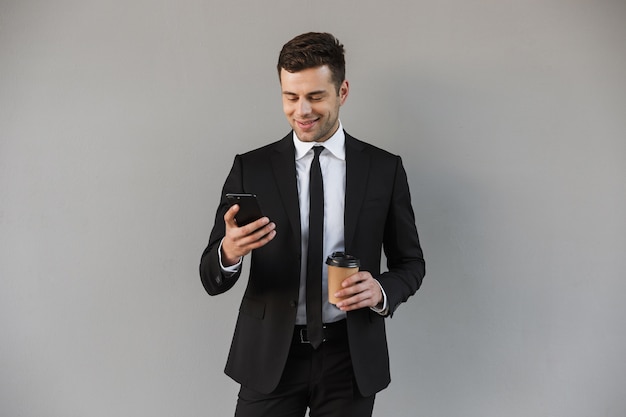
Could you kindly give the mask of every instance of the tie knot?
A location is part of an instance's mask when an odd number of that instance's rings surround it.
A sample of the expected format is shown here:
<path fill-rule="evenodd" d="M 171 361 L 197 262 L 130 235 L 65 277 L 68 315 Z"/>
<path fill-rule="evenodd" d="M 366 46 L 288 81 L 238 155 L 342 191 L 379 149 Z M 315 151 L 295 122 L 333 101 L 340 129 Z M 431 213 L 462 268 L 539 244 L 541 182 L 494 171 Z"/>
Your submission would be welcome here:
<path fill-rule="evenodd" d="M 320 154 L 325 148 L 324 146 L 314 146 L 313 148 L 314 154 L 314 158 L 318 158 Z"/>

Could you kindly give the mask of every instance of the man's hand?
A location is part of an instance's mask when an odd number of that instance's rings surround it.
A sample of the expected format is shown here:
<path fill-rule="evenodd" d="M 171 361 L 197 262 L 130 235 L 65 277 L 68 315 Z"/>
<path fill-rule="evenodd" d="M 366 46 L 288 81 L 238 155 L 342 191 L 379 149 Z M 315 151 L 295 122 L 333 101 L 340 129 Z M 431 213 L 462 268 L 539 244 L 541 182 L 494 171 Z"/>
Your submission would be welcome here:
<path fill-rule="evenodd" d="M 276 235 L 275 224 L 270 222 L 269 218 L 263 217 L 253 222 L 241 227 L 238 226 L 235 219 L 235 215 L 239 210 L 239 205 L 234 205 L 225 213 L 224 218 L 226 229 L 226 233 L 222 243 L 222 262 L 225 267 L 237 264 L 241 258 L 253 250 L 263 246 L 273 239 Z"/>
<path fill-rule="evenodd" d="M 345 298 L 336 305 L 341 311 L 349 311 L 367 307 L 375 307 L 382 303 L 383 297 L 379 283 L 375 280 L 369 272 L 365 271 L 361 271 L 345 279 L 342 283 L 342 289 L 334 295 L 340 298 Z"/>

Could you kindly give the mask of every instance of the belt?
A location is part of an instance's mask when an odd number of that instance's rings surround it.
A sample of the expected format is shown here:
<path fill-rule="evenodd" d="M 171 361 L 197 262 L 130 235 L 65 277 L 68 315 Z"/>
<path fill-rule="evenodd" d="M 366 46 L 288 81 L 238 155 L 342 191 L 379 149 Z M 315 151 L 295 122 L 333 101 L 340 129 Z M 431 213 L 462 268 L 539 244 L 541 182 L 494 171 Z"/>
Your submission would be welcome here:
<path fill-rule="evenodd" d="M 323 338 L 322 342 L 327 342 L 343 340 L 347 340 L 347 331 L 346 320 L 344 319 L 336 322 L 324 324 L 323 327 Z M 308 334 L 306 325 L 296 325 L 294 329 L 293 342 L 295 344 L 309 344 Z"/>

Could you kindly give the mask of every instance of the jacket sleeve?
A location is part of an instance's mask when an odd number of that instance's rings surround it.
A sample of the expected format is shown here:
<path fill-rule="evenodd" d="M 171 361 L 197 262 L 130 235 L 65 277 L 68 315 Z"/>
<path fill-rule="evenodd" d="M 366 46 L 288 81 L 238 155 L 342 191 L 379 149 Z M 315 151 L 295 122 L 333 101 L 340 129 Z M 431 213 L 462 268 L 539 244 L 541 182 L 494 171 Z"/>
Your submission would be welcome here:
<path fill-rule="evenodd" d="M 389 315 L 393 315 L 398 306 L 404 302 L 418 290 L 425 275 L 425 264 L 423 254 L 418 235 L 407 178 L 401 159 L 398 157 L 393 187 L 392 198 L 387 217 L 384 231 L 383 246 L 387 262 L 388 271 L 376 277 L 384 289 L 388 299 Z"/>
<path fill-rule="evenodd" d="M 221 267 L 218 253 L 221 241 L 225 235 L 225 228 L 224 215 L 229 208 L 225 195 L 228 193 L 237 193 L 242 192 L 242 179 L 241 158 L 238 154 L 235 158 L 233 165 L 223 187 L 219 205 L 215 215 L 214 225 L 210 235 L 208 244 L 201 257 L 199 269 L 201 280 L 204 287 L 208 294 L 213 295 L 220 294 L 232 288 L 239 278 L 241 273 L 241 268 L 235 274 L 224 273 Z"/>

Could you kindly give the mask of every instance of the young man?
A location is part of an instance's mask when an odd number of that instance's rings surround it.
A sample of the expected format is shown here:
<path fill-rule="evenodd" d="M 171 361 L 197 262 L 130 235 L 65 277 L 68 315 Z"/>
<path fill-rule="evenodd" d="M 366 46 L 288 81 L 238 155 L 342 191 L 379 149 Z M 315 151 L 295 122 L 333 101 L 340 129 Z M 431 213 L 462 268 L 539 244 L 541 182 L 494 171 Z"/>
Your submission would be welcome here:
<path fill-rule="evenodd" d="M 349 84 L 345 77 L 344 49 L 337 39 L 326 33 L 305 33 L 283 45 L 277 66 L 282 93 L 283 110 L 293 131 L 279 141 L 236 157 L 225 183 L 208 246 L 201 257 L 200 273 L 205 290 L 212 295 L 223 293 L 232 287 L 240 276 L 243 257 L 251 253 L 250 275 L 240 309 L 225 373 L 241 384 L 235 416 L 303 416 L 309 407 L 311 416 L 371 416 L 375 395 L 390 383 L 389 362 L 384 321 L 419 288 L 425 273 L 423 256 L 417 233 L 406 174 L 399 157 L 351 137 L 343 130 L 338 112 L 348 97 Z M 328 303 L 326 257 L 337 250 L 360 258 L 360 272 L 346 279 L 337 295 L 344 299 L 335 305 Z M 255 193 L 265 217 L 239 228 L 235 219 L 239 205 L 230 207 L 225 197 L 227 193 Z M 388 271 L 380 273 L 381 251 L 384 247 Z"/>

